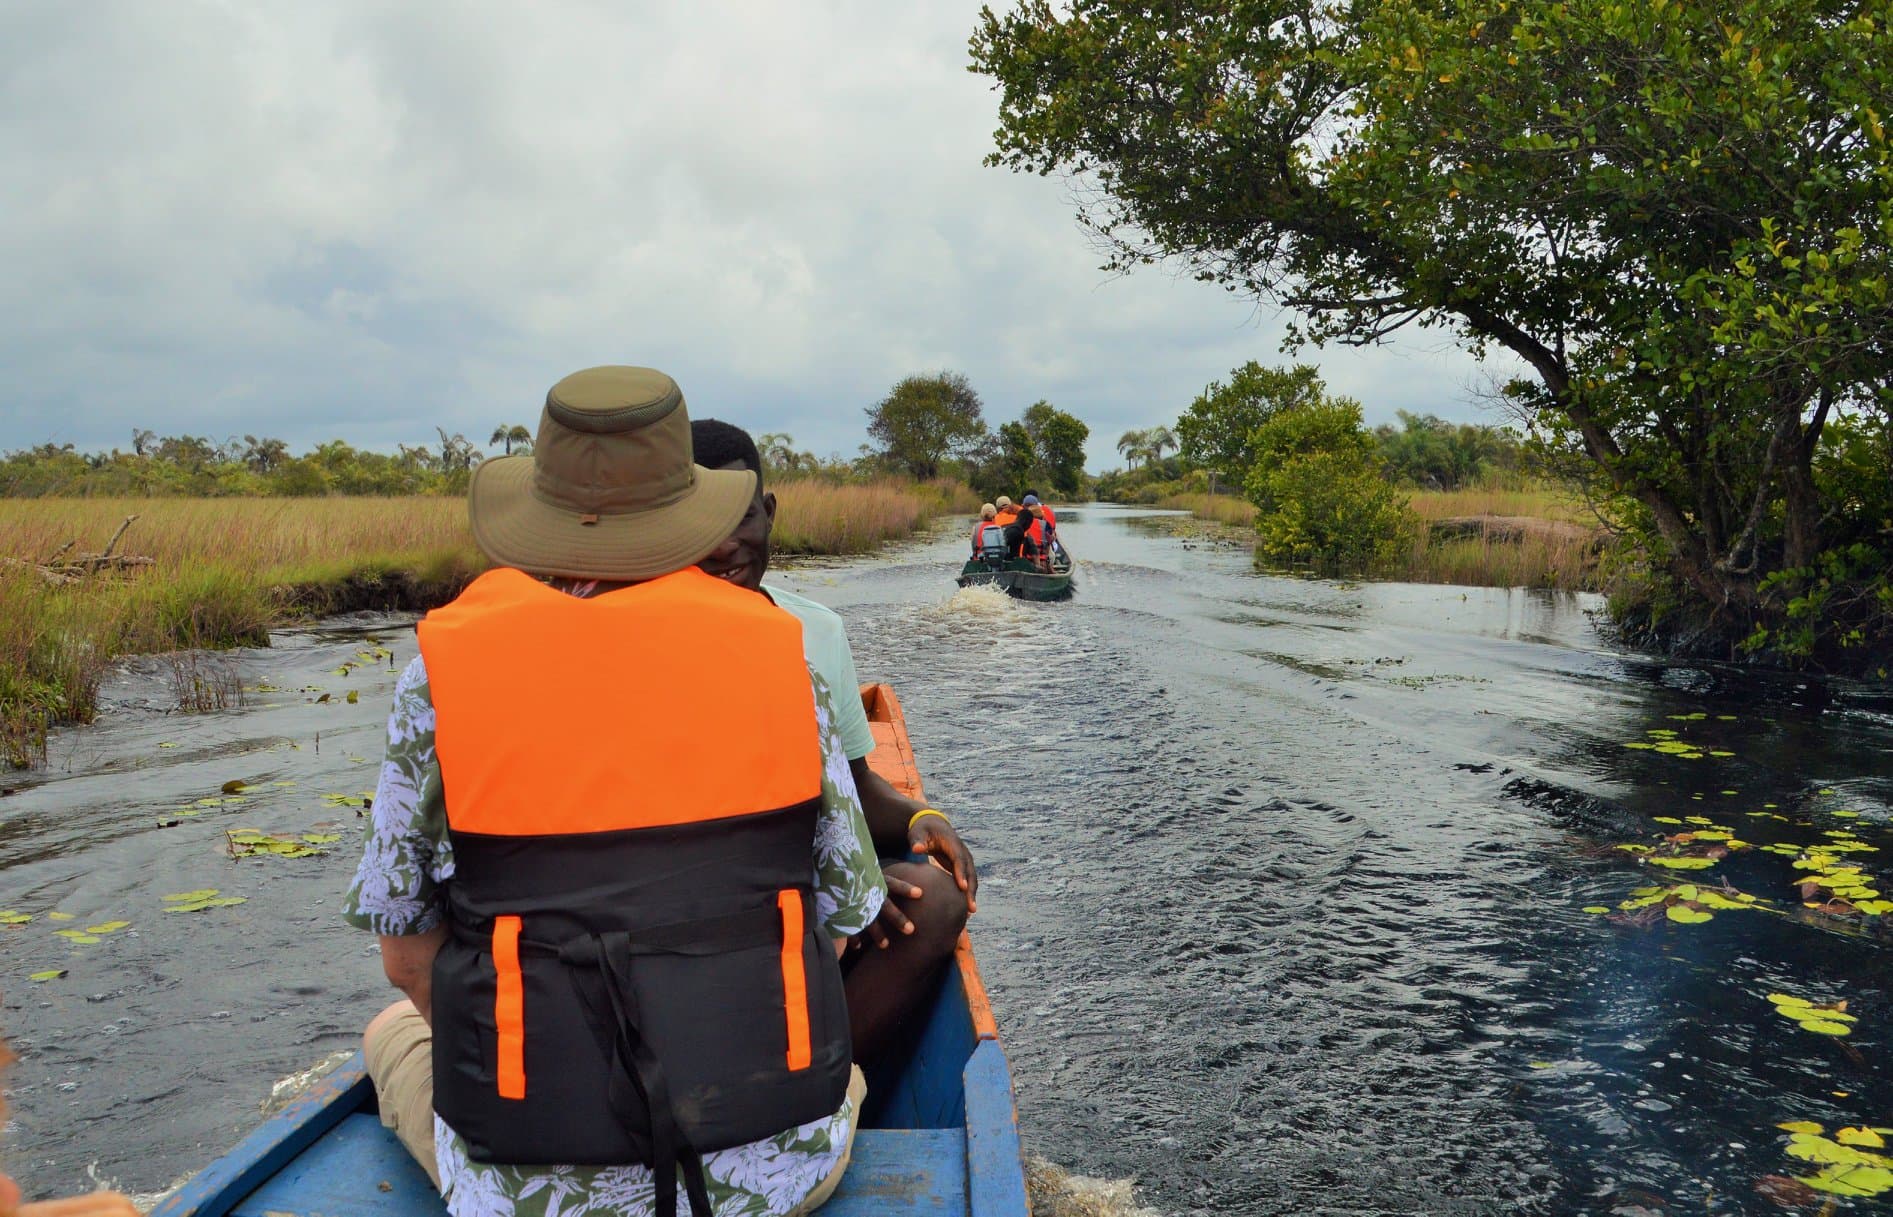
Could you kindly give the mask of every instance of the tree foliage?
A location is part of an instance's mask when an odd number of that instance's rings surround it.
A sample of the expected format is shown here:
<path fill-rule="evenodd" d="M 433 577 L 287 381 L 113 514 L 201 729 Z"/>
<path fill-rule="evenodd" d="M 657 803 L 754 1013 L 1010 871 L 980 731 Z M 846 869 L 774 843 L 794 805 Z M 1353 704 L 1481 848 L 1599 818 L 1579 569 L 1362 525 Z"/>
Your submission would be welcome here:
<path fill-rule="evenodd" d="M 1418 415 L 1405 411 L 1396 411 L 1401 426 L 1382 425 L 1374 429 L 1386 475 L 1404 484 L 1436 490 L 1455 490 L 1497 474 L 1517 471 L 1523 461 L 1519 435 L 1506 429 L 1474 424 L 1452 424 L 1432 415 Z"/>
<path fill-rule="evenodd" d="M 1892 461 L 1887 422 L 1893 407 L 1893 167 L 1884 123 L 1893 88 L 1893 33 L 1879 0 L 1473 0 L 1472 4 L 1369 0 L 1341 7 L 1272 0 L 1072 0 L 1068 11 L 1029 0 L 1003 17 L 983 9 L 972 59 L 1001 89 L 997 163 L 1025 171 L 1069 173 L 1084 194 L 1083 217 L 1122 268 L 1175 257 L 1203 278 L 1294 310 L 1297 339 L 1373 343 L 1413 323 L 1444 328 L 1475 352 L 1507 350 L 1530 371 L 1509 393 L 1547 447 L 1579 456 L 1599 492 L 1622 500 L 1624 525 L 1659 591 L 1717 638 L 1779 628 L 1786 585 L 1806 581 L 1831 552 L 1854 552 L 1884 585 L 1893 535 L 1859 495 L 1830 490 L 1841 457 L 1824 433 L 1838 421 L 1866 436 L 1881 471 Z M 1893 616 L 1871 609 L 1834 624 L 1828 639 L 1893 645 Z"/>
<path fill-rule="evenodd" d="M 390 496 L 464 492 L 469 471 L 482 455 L 469 447 L 455 447 L 456 466 L 447 470 L 433 446 L 404 446 L 394 455 L 355 448 L 340 439 L 317 445 L 298 457 L 282 439 L 248 436 L 219 443 L 197 436 L 159 436 L 148 430 L 135 428 L 133 452 L 83 453 L 68 445 L 46 445 L 0 454 L 0 495 L 11 497 L 72 496 L 309 496 L 331 494 Z"/>
<path fill-rule="evenodd" d="M 1360 405 L 1348 399 L 1327 399 L 1278 411 L 1251 433 L 1256 459 L 1244 482 L 1245 492 L 1260 510 L 1256 521 L 1258 558 L 1278 565 L 1305 568 L 1322 575 L 1366 574 L 1390 562 L 1408 530 L 1405 501 L 1379 473 L 1375 439 L 1362 429 Z"/>
<path fill-rule="evenodd" d="M 1043 475 L 1055 493 L 1069 497 L 1077 494 L 1083 483 L 1084 446 L 1089 436 L 1089 427 L 1079 419 L 1042 399 L 1026 409 L 1020 423 L 1030 436 L 1035 459 L 1035 472 Z"/>
<path fill-rule="evenodd" d="M 869 435 L 879 446 L 879 454 L 890 465 L 920 479 L 937 476 L 942 462 L 966 455 L 986 435 L 981 399 L 964 375 L 946 370 L 936 374 L 905 377 L 879 402 L 867 409 Z"/>
<path fill-rule="evenodd" d="M 1257 460 L 1252 440 L 1256 429 L 1281 410 L 1314 404 L 1321 399 L 1325 387 L 1316 367 L 1303 364 L 1287 369 L 1264 367 L 1251 360 L 1232 372 L 1228 384 L 1213 380 L 1177 420 L 1176 437 L 1182 454 L 1189 463 L 1210 469 L 1230 484 L 1239 485 Z"/>

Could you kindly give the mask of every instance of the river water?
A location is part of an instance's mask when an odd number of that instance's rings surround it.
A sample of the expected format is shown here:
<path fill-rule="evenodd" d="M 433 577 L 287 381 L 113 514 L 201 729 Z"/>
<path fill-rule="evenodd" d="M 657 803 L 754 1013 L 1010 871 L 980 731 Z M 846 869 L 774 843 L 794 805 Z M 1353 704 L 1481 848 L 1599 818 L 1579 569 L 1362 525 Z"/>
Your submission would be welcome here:
<path fill-rule="evenodd" d="M 1522 591 L 1304 582 L 1254 574 L 1243 551 L 1178 534 L 1161 513 L 1095 506 L 1061 512 L 1061 532 L 1079 558 L 1075 599 L 1034 606 L 952 586 L 960 529 L 871 560 L 782 571 L 780 581 L 837 607 L 848 621 L 862 678 L 897 684 L 933 798 L 959 822 L 979 856 L 983 888 L 973 936 L 1014 1066 L 1028 1148 L 1082 1175 L 1135 1180 L 1139 1202 L 1166 1214 L 1706 1214 L 1782 1212 L 1756 1183 L 1815 1169 L 1786 1156 L 1783 1123 L 1893 1124 L 1893 1071 L 1885 1065 L 1891 954 L 1874 920 L 1802 909 L 1791 859 L 1760 845 L 1857 841 L 1848 860 L 1882 874 L 1893 802 L 1893 700 L 1882 687 L 1843 686 L 1623 655 L 1597 636 L 1590 597 Z M 177 716 L 165 661 L 139 661 L 111 683 L 100 724 L 60 735 L 48 771 L 6 779 L 0 805 L 0 907 L 34 919 L 0 932 L 0 1017 L 22 1059 L 11 1072 L 8 1165 L 41 1195 L 106 1179 L 137 1192 L 160 1190 L 252 1127 L 277 1080 L 352 1046 L 358 1026 L 389 997 L 371 941 L 336 918 L 364 822 L 346 801 L 372 789 L 393 673 L 416 649 L 406 621 L 334 622 L 237 656 L 250 704 L 210 716 Z M 1641 887 L 1723 883 L 1772 903 L 1697 924 L 1603 916 Z M 1753 842 L 1703 871 L 1660 871 L 1621 849 L 1696 827 Z M 230 858 L 225 829 L 342 837 L 315 856 Z M 1777 1013 L 1770 992 L 1849 1004 L 1851 1036 L 1814 1035 Z M 167 914 L 164 896 L 212 888 L 245 904 Z M 79 944 L 55 931 L 130 922 Z M 1676 739 L 1695 753 L 1624 747 Z"/>

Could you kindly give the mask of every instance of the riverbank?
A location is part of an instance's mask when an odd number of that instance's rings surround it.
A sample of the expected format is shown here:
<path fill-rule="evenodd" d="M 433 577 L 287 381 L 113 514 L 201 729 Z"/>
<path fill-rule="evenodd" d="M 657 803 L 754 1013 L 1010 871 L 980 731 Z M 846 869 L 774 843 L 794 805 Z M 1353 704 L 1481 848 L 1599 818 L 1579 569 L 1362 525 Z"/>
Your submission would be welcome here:
<path fill-rule="evenodd" d="M 1602 590 L 1598 565 L 1603 533 L 1580 501 L 1554 488 L 1519 490 L 1414 491 L 1407 498 L 1413 522 L 1412 541 L 1383 577 L 1397 581 L 1499 587 L 1532 587 L 1590 591 Z M 1185 494 L 1165 498 L 1156 505 L 1185 511 L 1216 526 L 1217 536 L 1250 538 L 1257 512 L 1253 504 L 1236 495 Z"/>
<path fill-rule="evenodd" d="M 326 498 L 0 499 L 0 560 L 0 614 L 0 763 L 23 768 L 42 761 L 49 727 L 93 719 L 100 678 L 120 657 L 267 644 L 269 630 L 299 621 L 351 611 L 421 611 L 449 600 L 486 566 L 468 531 L 464 499 L 456 497 Z M 939 515 L 978 509 L 970 490 L 947 483 L 916 483 L 891 479 L 862 484 L 837 484 L 805 479 L 773 484 L 778 500 L 777 546 L 785 553 L 855 555 L 910 535 Z M 176 681 L 181 709 L 215 709 L 240 693 L 192 660 L 180 660 Z M 105 550 L 151 562 L 66 578 L 52 568 L 75 554 Z M 129 516 L 132 520 L 114 548 L 107 543 Z"/>

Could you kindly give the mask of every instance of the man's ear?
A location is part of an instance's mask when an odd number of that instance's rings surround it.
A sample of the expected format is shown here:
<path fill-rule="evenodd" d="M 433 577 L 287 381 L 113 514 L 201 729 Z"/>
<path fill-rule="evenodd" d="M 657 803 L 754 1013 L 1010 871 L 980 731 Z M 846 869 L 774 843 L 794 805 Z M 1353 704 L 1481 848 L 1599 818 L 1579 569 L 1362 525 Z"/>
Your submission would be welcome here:
<path fill-rule="evenodd" d="M 766 515 L 772 526 L 776 515 L 777 507 L 777 500 L 774 492 L 765 492 L 763 496 L 763 503 Z"/>

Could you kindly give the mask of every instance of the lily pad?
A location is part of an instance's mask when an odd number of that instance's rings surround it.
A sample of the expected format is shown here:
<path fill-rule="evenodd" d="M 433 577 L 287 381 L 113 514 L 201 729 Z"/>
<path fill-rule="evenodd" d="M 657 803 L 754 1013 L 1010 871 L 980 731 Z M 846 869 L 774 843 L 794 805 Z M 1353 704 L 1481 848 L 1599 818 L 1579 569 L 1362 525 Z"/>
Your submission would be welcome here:
<path fill-rule="evenodd" d="M 1813 1176 L 1795 1178 L 1811 1188 L 1837 1195 L 1860 1196 L 1877 1195 L 1893 1187 L 1893 1171 L 1881 1166 L 1873 1165 L 1842 1166 L 1836 1165 Z"/>
<path fill-rule="evenodd" d="M 98 935 L 109 934 L 129 927 L 133 923 L 123 920 L 113 920 L 86 928 L 86 933 Z"/>
<path fill-rule="evenodd" d="M 1641 859 L 1646 863 L 1671 869 L 1684 870 L 1692 870 L 1707 869 L 1715 864 L 1713 859 L 1696 857 L 1660 857 L 1652 856 Z"/>
<path fill-rule="evenodd" d="M 233 780 L 222 783 L 221 792 L 226 795 L 241 793 L 249 784 L 242 780 Z"/>
<path fill-rule="evenodd" d="M 1713 914 L 1706 911 L 1679 904 L 1669 906 L 1666 910 L 1666 915 L 1671 921 L 1688 924 L 1705 922 L 1713 919 Z"/>
<path fill-rule="evenodd" d="M 1608 906 L 1594 905 L 1586 906 L 1581 910 L 1588 914 L 1606 914 L 1612 911 Z"/>
<path fill-rule="evenodd" d="M 14 926 L 28 924 L 34 919 L 32 915 L 12 910 L 0 910 L 0 926 Z"/>
<path fill-rule="evenodd" d="M 75 919 L 76 915 L 60 911 L 51 911 L 46 914 L 47 919 L 51 921 L 70 921 Z"/>
<path fill-rule="evenodd" d="M 29 974 L 29 980 L 33 982 L 44 982 L 65 977 L 69 974 L 67 969 L 52 969 Z"/>

